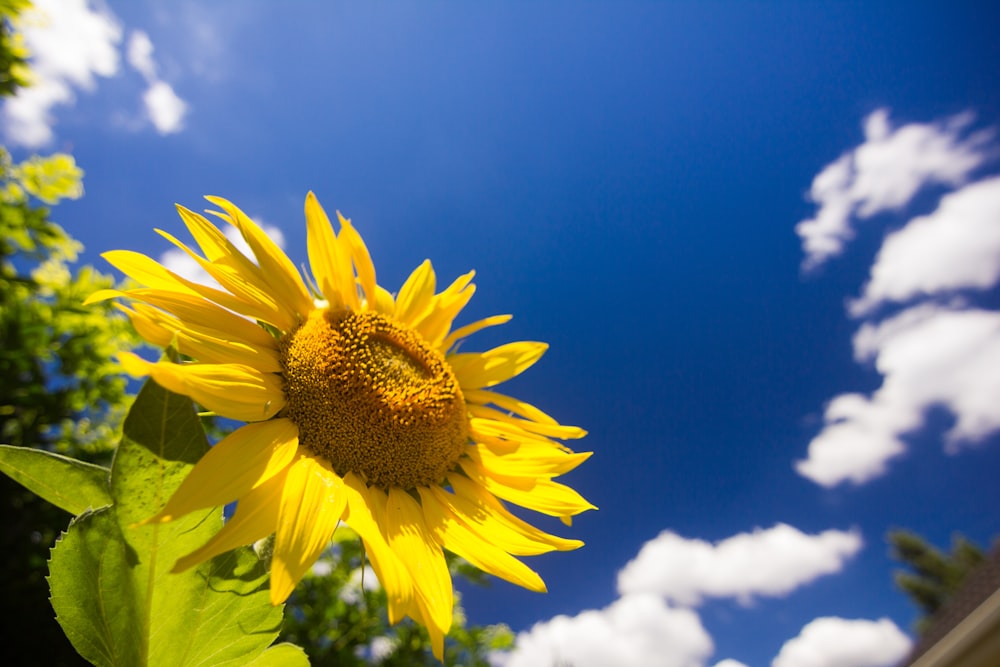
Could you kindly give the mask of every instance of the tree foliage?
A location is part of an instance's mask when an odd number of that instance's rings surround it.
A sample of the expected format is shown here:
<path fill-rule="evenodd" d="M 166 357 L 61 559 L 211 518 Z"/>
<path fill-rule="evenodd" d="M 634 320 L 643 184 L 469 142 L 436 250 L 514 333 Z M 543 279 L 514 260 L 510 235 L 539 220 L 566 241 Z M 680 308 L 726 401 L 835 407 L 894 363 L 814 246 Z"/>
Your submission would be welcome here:
<path fill-rule="evenodd" d="M 432 655 L 426 630 L 408 619 L 394 626 L 388 625 L 386 597 L 369 567 L 361 567 L 365 560 L 360 541 L 350 528 L 341 525 L 336 531 L 333 545 L 301 582 L 288 600 L 281 639 L 304 647 L 314 667 L 345 667 L 375 664 L 387 667 L 433 666 L 439 664 Z M 507 649 L 513 644 L 514 635 L 506 625 L 467 626 L 460 604 L 456 604 L 454 625 L 446 640 L 444 664 L 471 667 L 489 667 L 488 654 L 492 651 Z M 485 583 L 485 574 L 457 559 L 449 558 L 451 572 L 479 584 Z"/>
<path fill-rule="evenodd" d="M 895 576 L 896 583 L 918 608 L 921 614 L 916 623 L 916 631 L 921 634 L 926 631 L 932 617 L 954 594 L 961 586 L 970 572 L 986 559 L 981 548 L 960 535 L 954 537 L 950 554 L 939 550 L 918 534 L 903 530 L 895 530 L 888 535 L 893 558 L 907 566 L 908 570 L 896 571 Z"/>

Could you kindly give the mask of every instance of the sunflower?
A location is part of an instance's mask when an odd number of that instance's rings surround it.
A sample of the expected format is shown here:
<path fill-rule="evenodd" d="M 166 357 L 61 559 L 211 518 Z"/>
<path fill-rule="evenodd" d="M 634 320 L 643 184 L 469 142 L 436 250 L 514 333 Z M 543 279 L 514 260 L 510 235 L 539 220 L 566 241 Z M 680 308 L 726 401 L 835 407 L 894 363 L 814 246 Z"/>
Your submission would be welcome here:
<path fill-rule="evenodd" d="M 208 212 L 237 229 L 255 258 L 246 257 L 209 219 L 180 206 L 176 207 L 203 256 L 166 232 L 156 230 L 194 259 L 222 289 L 190 281 L 141 254 L 123 250 L 107 252 L 102 257 L 144 287 L 98 292 L 89 301 L 123 296 L 132 307 L 120 305 L 142 337 L 156 345 L 175 348 L 186 361 L 149 362 L 129 352 L 119 356 L 123 368 L 132 375 L 149 378 L 224 418 L 248 422 L 210 448 L 162 509 L 145 523 L 166 522 L 193 511 L 238 501 L 233 515 L 207 544 L 177 561 L 174 571 L 184 570 L 229 550 L 274 534 L 270 587 L 271 603 L 281 604 L 326 547 L 341 520 L 356 532 L 387 595 L 391 624 L 408 615 L 428 628 L 435 656 L 443 657 L 443 639 L 452 624 L 453 590 L 443 548 L 489 573 L 534 591 L 546 591 L 540 576 L 515 557 L 575 549 L 583 543 L 545 533 L 509 512 L 504 501 L 564 520 L 594 507 L 571 488 L 552 480 L 582 463 L 591 454 L 574 452 L 558 441 L 585 436 L 583 429 L 561 424 L 536 407 L 492 389 L 533 365 L 548 347 L 540 342 L 513 342 L 482 352 L 457 352 L 459 342 L 479 330 L 508 322 L 510 314 L 489 317 L 455 329 L 452 323 L 474 293 L 471 271 L 438 292 L 432 263 L 424 261 L 394 295 L 379 285 L 367 247 L 349 220 L 339 215 L 339 234 L 311 191 L 304 202 L 311 281 L 307 284 L 282 250 L 242 211 L 224 198 L 206 197 L 222 210 Z"/>

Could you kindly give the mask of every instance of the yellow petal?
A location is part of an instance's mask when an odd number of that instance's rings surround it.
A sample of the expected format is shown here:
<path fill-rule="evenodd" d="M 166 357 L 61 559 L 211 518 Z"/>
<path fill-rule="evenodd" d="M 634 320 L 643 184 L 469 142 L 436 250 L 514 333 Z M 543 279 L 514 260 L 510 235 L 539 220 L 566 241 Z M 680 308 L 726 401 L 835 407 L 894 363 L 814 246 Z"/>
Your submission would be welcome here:
<path fill-rule="evenodd" d="M 537 592 L 545 592 L 546 586 L 539 575 L 505 551 L 484 540 L 465 525 L 444 504 L 440 503 L 430 489 L 418 488 L 426 524 L 436 540 L 446 548 L 480 569 L 515 584 Z"/>
<path fill-rule="evenodd" d="M 279 504 L 288 468 L 286 468 L 241 498 L 238 503 L 234 514 L 216 534 L 202 547 L 178 560 L 172 568 L 172 572 L 180 572 L 232 549 L 251 544 L 273 533 L 277 525 Z"/>
<path fill-rule="evenodd" d="M 245 425 L 224 438 L 207 452 L 194 467 L 161 511 L 143 523 L 166 522 L 193 511 L 227 504 L 242 497 L 283 470 L 291 463 L 298 448 L 298 428 L 288 419 L 279 418 L 263 422 Z"/>
<path fill-rule="evenodd" d="M 164 347 L 174 344 L 179 352 L 203 362 L 244 364 L 264 373 L 282 372 L 278 351 L 274 345 L 260 346 L 245 343 L 235 339 L 224 332 L 193 324 L 141 303 L 136 303 L 134 312 L 123 308 L 139 334 L 151 343 Z"/>
<path fill-rule="evenodd" d="M 306 455 L 294 462 L 288 469 L 279 507 L 271 573 L 270 595 L 272 604 L 277 605 L 286 600 L 298 582 L 328 545 L 334 531 L 346 508 L 343 479 L 319 459 Z"/>
<path fill-rule="evenodd" d="M 436 280 L 434 271 L 430 261 L 426 259 L 418 268 L 413 271 L 404 283 L 397 295 L 395 317 L 399 322 L 408 325 L 420 318 L 429 306 L 434 295 Z"/>
<path fill-rule="evenodd" d="M 345 244 L 349 250 L 356 273 L 366 299 L 371 309 L 375 309 L 375 301 L 377 297 L 377 293 L 375 269 L 368 250 L 361 236 L 351 224 L 349 220 L 345 218 L 338 213 L 338 217 L 341 227 L 339 238 L 341 244 Z"/>
<path fill-rule="evenodd" d="M 498 475 L 539 478 L 549 478 L 567 473 L 578 466 L 591 456 L 591 452 L 577 453 L 570 453 L 538 443 L 520 443 L 516 449 L 499 455 L 491 451 L 487 446 L 478 445 L 467 448 L 468 455 L 489 471 Z"/>
<path fill-rule="evenodd" d="M 303 320 L 314 305 L 298 271 L 283 251 L 257 224 L 237 207 L 227 200 L 219 197 L 208 196 L 206 199 L 219 206 L 228 213 L 228 220 L 238 228 L 257 259 L 261 272 L 274 291 L 279 295 L 279 303 L 284 303 Z"/>
<path fill-rule="evenodd" d="M 470 403 L 485 405 L 492 403 L 502 409 L 539 423 L 546 424 L 557 424 L 555 419 L 534 406 L 518 399 L 487 390 L 473 389 L 463 391 L 466 401 Z"/>
<path fill-rule="evenodd" d="M 588 433 L 583 429 L 573 426 L 564 426 L 559 424 L 539 423 L 526 419 L 517 418 L 485 406 L 470 403 L 468 406 L 470 414 L 475 417 L 492 420 L 509 425 L 512 435 L 525 431 L 535 434 L 563 439 L 577 439 L 583 437 Z"/>
<path fill-rule="evenodd" d="M 389 623 L 395 623 L 407 615 L 417 618 L 420 614 L 416 601 L 415 583 L 410 575 L 410 571 L 393 550 L 389 543 L 386 520 L 386 505 L 389 501 L 384 490 L 373 487 L 367 487 L 355 473 L 348 473 L 345 482 L 351 479 L 353 488 L 363 495 L 364 505 L 372 515 L 365 517 L 365 524 L 370 518 L 378 537 L 371 542 L 365 539 L 365 548 L 373 568 L 377 574 L 381 566 L 377 561 L 372 559 L 373 555 L 377 556 L 381 562 L 390 564 L 395 571 L 390 571 L 392 584 L 387 584 L 379 573 L 379 580 L 385 589 L 389 602 Z M 372 552 L 372 546 L 378 546 L 378 552 Z M 372 532 L 370 527 L 365 530 Z M 385 552 L 381 553 L 384 546 Z M 393 595 L 395 589 L 397 594 Z"/>
<path fill-rule="evenodd" d="M 151 258 L 136 252 L 124 250 L 107 251 L 101 254 L 103 258 L 120 271 L 140 284 L 150 287 L 180 292 L 193 295 L 201 294 L 190 282 L 165 268 Z"/>
<path fill-rule="evenodd" d="M 148 362 L 131 353 L 123 352 L 117 358 L 127 373 L 136 376 L 148 375 L 163 387 L 176 393 L 188 396 L 209 410 L 227 418 L 242 421 L 261 421 L 272 418 L 284 407 L 285 401 L 281 379 L 277 374 L 262 373 L 248 366 L 233 364 L 177 364 L 166 362 L 154 363 Z"/>
<path fill-rule="evenodd" d="M 395 302 L 393 296 L 389 291 L 376 284 L 376 299 L 373 307 L 377 312 L 391 316 L 395 313 Z M 373 305 L 369 304 L 370 308 Z"/>
<path fill-rule="evenodd" d="M 343 520 L 362 538 L 368 559 L 387 594 L 390 605 L 390 623 L 395 623 L 405 615 L 405 611 L 397 616 L 396 613 L 411 603 L 413 595 L 412 582 L 409 573 L 389 546 L 384 534 L 384 512 L 376 513 L 376 502 L 373 496 L 382 495 L 384 508 L 384 493 L 377 489 L 369 489 L 354 472 L 349 472 L 344 478 L 344 493 L 347 499 L 347 511 Z"/>
<path fill-rule="evenodd" d="M 468 526 L 485 539 L 514 555 L 535 555 L 556 550 L 563 551 L 574 550 L 584 545 L 582 541 L 563 538 L 549 534 L 531 525 L 509 512 L 497 498 L 469 478 L 458 474 L 451 474 L 447 478 L 455 493 L 448 493 L 443 489 L 433 490 L 440 502 L 445 503 Z"/>
<path fill-rule="evenodd" d="M 476 291 L 475 285 L 470 283 L 475 274 L 473 270 L 456 279 L 451 285 L 433 298 L 431 306 L 418 321 L 414 321 L 411 326 L 422 335 L 431 346 L 436 347 L 440 344 L 450 328 L 454 319 L 467 304 Z"/>
<path fill-rule="evenodd" d="M 188 323 L 226 333 L 232 340 L 241 342 L 258 347 L 264 347 L 274 350 L 279 348 L 274 337 L 258 324 L 236 314 L 207 300 L 201 296 L 156 289 L 144 289 L 140 288 L 118 294 L 129 299 L 140 301 L 168 312 Z"/>
<path fill-rule="evenodd" d="M 307 223 L 307 246 L 310 265 L 323 295 L 333 308 L 345 307 L 357 311 L 359 306 L 350 253 L 336 236 L 330 221 L 314 194 L 310 191 L 307 195 L 305 206 L 305 212 Z"/>
<path fill-rule="evenodd" d="M 534 511 L 553 516 L 571 516 L 596 507 L 587 501 L 572 488 L 547 479 L 532 480 L 528 478 L 518 478 L 502 476 L 488 470 L 478 463 L 468 459 L 463 459 L 458 462 L 462 469 L 472 481 L 476 482 L 498 497 Z"/>
<path fill-rule="evenodd" d="M 461 353 L 452 355 L 447 358 L 463 390 L 493 386 L 516 376 L 538 361 L 548 347 L 546 343 L 523 341 L 502 345 L 482 353 Z"/>
<path fill-rule="evenodd" d="M 442 352 L 446 352 L 452 348 L 457 342 L 464 338 L 485 328 L 504 324 L 512 319 L 512 315 L 506 314 L 485 318 L 459 328 L 451 332 L 444 340 L 439 348 Z"/>
<path fill-rule="evenodd" d="M 416 590 L 416 601 L 424 615 L 428 629 L 433 628 L 446 635 L 451 626 L 454 601 L 451 578 L 440 546 L 427 529 L 419 503 L 405 491 L 394 486 L 389 490 L 386 507 L 386 532 L 390 546 L 407 568 L 413 580 Z"/>
<path fill-rule="evenodd" d="M 223 257 L 215 261 L 209 261 L 192 251 L 189 247 L 167 232 L 158 229 L 154 230 L 182 250 L 190 257 L 217 282 L 232 294 L 236 304 L 216 299 L 215 301 L 238 312 L 271 324 L 282 331 L 288 331 L 298 323 L 294 313 L 284 305 L 279 303 L 257 267 L 239 253 Z"/>

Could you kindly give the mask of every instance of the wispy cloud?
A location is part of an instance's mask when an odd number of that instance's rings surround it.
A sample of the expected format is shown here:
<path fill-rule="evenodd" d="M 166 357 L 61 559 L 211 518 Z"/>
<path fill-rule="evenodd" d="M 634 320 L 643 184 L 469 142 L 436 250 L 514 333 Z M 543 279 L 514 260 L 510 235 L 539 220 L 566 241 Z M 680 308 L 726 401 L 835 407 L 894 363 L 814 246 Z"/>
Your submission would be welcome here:
<path fill-rule="evenodd" d="M 858 363 L 872 364 L 883 377 L 882 385 L 870 395 L 850 392 L 835 396 L 825 407 L 822 429 L 809 444 L 807 457 L 795 465 L 797 472 L 827 488 L 844 482 L 863 483 L 886 472 L 889 461 L 906 451 L 905 437 L 921 428 L 930 409 L 943 407 L 955 417 L 955 424 L 945 435 L 945 447 L 953 453 L 966 443 L 975 443 L 1000 430 L 1000 409 L 989 399 L 1000 390 L 1000 313 L 969 306 L 972 293 L 995 287 L 1000 277 L 1000 176 L 967 183 L 971 171 L 989 162 L 995 152 L 988 140 L 995 134 L 990 130 L 969 131 L 970 116 L 966 114 L 938 123 L 909 125 L 892 132 L 884 112 L 876 112 L 867 122 L 866 143 L 847 154 L 850 163 L 859 165 L 852 188 L 836 190 L 841 194 L 823 199 L 817 219 L 798 225 L 806 250 L 806 265 L 814 265 L 826 258 L 829 239 L 841 239 L 836 252 L 842 251 L 844 235 L 802 234 L 816 232 L 829 202 L 838 202 L 855 189 L 869 194 L 864 198 L 848 197 L 852 203 L 843 219 L 825 229 L 849 230 L 857 217 L 905 205 L 916 192 L 930 184 L 948 184 L 958 188 L 942 196 L 934 212 L 913 218 L 885 238 L 859 297 L 849 302 L 848 315 L 862 321 L 852 343 Z M 818 175 L 814 184 L 828 177 L 832 164 Z"/>
<path fill-rule="evenodd" d="M 715 647 L 695 608 L 707 597 L 733 598 L 747 603 L 754 595 L 784 596 L 821 576 L 838 572 L 863 544 L 857 533 L 831 530 L 813 536 L 781 523 L 769 529 L 737 534 L 714 544 L 665 532 L 646 543 L 618 575 L 618 586 L 621 597 L 602 609 L 587 610 L 573 616 L 562 615 L 537 624 L 519 635 L 512 653 L 494 656 L 494 662 L 505 667 L 518 667 L 569 663 L 577 667 L 601 667 L 605 665 L 667 667 L 705 667 Z M 731 657 L 716 663 L 714 667 L 746 667 Z M 841 667 L 863 667 L 871 664 L 843 662 Z M 889 663 L 878 663 L 878 667 L 888 667 Z"/>
<path fill-rule="evenodd" d="M 183 121 L 188 109 L 188 104 L 178 96 L 171 85 L 160 79 L 153 56 L 154 46 L 148 34 L 140 30 L 133 30 L 130 34 L 127 51 L 128 64 L 145 78 L 148 86 L 143 95 L 143 100 L 148 117 L 159 133 L 164 135 L 179 132 L 183 127 Z"/>
<path fill-rule="evenodd" d="M 699 605 L 705 597 L 734 598 L 748 604 L 755 595 L 782 596 L 822 576 L 840 571 L 847 560 L 862 548 L 862 538 L 855 532 L 829 530 L 817 535 L 808 535 L 786 524 L 778 524 L 772 528 L 739 534 L 713 544 L 703 540 L 685 538 L 667 530 L 642 547 L 635 559 L 629 562 L 618 576 L 618 593 L 653 593 L 686 606 Z"/>
<path fill-rule="evenodd" d="M 940 123 L 924 124 L 914 123 L 893 129 L 890 123 L 888 110 L 880 109 L 868 116 L 864 124 L 865 141 L 824 168 L 813 181 L 808 197 L 819 206 L 815 217 L 800 222 L 795 228 L 802 241 L 805 256 L 802 267 L 806 270 L 815 269 L 834 256 L 840 255 L 854 235 L 854 224 L 883 212 L 902 209 L 925 186 L 935 184 L 956 187 L 962 185 L 970 175 L 986 159 L 981 149 L 994 136 L 991 131 L 967 132 L 974 118 L 968 113 L 952 117 Z"/>
<path fill-rule="evenodd" d="M 786 642 L 772 663 L 772 667 L 885 667 L 898 664 L 907 654 L 911 646 L 911 640 L 890 620 L 886 618 L 875 621 L 860 619 L 854 620 L 832 617 L 817 618 L 804 627 L 798 636 Z"/>
<path fill-rule="evenodd" d="M 95 90 L 97 77 L 111 77 L 119 72 L 119 55 L 117 47 L 122 38 L 122 29 L 116 18 L 105 9 L 91 9 L 84 0 L 35 0 L 34 9 L 24 16 L 21 24 L 27 45 L 31 52 L 34 83 L 7 101 L 4 107 L 4 129 L 8 142 L 32 148 L 43 146 L 53 140 L 53 106 L 75 103 L 75 89 Z"/>

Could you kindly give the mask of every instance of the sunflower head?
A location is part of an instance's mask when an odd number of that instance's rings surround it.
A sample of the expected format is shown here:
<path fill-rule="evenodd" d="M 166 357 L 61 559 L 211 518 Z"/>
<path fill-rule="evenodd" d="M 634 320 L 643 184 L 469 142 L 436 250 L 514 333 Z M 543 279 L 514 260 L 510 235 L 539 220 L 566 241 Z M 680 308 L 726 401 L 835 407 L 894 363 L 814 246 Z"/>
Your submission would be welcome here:
<path fill-rule="evenodd" d="M 583 437 L 584 430 L 561 424 L 536 407 L 491 389 L 534 365 L 547 347 L 537 342 L 513 342 L 482 352 L 455 352 L 457 343 L 480 329 L 509 321 L 510 315 L 493 316 L 455 329 L 452 324 L 474 293 L 471 271 L 438 292 L 431 262 L 421 264 L 394 295 L 378 285 L 368 249 L 350 222 L 339 215 L 339 234 L 311 192 L 305 206 L 312 291 L 287 256 L 248 216 L 224 198 L 208 198 L 222 210 L 209 212 L 228 225 L 229 235 L 202 215 L 177 207 L 201 252 L 164 232 L 160 233 L 193 258 L 218 285 L 208 287 L 179 275 L 144 255 L 112 250 L 103 257 L 143 286 L 126 291 L 104 290 L 89 299 L 122 298 L 131 306 L 121 306 L 141 335 L 154 344 L 173 347 L 189 361 L 151 363 L 129 353 L 119 359 L 132 375 L 145 376 L 227 418 L 247 422 L 208 451 L 152 522 L 163 522 L 192 511 L 237 501 L 236 512 L 212 540 L 176 563 L 175 570 L 190 567 L 226 551 L 274 534 L 271 581 L 271 602 L 281 604 L 326 547 L 341 520 L 355 530 L 388 597 L 391 623 L 408 614 L 428 628 L 436 656 L 443 656 L 443 637 L 451 625 L 454 594 L 443 550 L 450 551 L 487 572 L 533 590 L 545 591 L 543 581 L 517 557 L 578 548 L 583 543 L 542 532 L 509 512 L 504 500 L 566 521 L 594 506 L 555 478 L 582 463 L 590 453 L 574 453 L 559 440 Z M 240 235 L 254 255 L 244 256 L 230 238 Z"/>
<path fill-rule="evenodd" d="M 441 353 L 427 345 L 417 333 L 376 312 L 316 310 L 295 330 L 280 339 L 280 347 L 287 402 L 283 413 L 299 427 L 299 444 L 326 458 L 339 475 L 353 470 L 371 485 L 382 488 L 399 487 L 405 489 L 442 484 L 448 471 L 454 468 L 469 442 L 469 421 L 459 383 Z"/>

